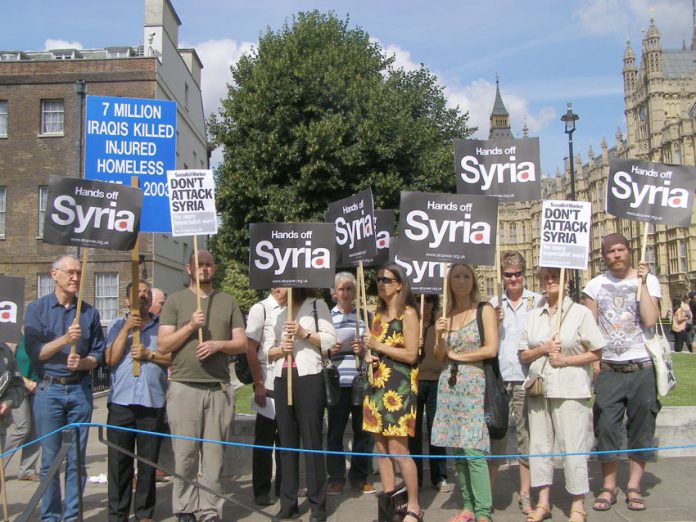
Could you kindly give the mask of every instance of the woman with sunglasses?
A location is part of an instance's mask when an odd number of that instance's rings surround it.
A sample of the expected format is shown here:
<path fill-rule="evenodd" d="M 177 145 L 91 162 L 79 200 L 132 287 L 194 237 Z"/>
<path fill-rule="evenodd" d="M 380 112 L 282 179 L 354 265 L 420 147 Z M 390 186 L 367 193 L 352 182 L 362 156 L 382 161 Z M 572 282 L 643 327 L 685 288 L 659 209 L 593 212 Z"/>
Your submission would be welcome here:
<path fill-rule="evenodd" d="M 589 491 L 587 455 L 576 455 L 590 449 L 587 441 L 591 418 L 588 401 L 591 397 L 592 364 L 600 362 L 602 349 L 606 342 L 590 310 L 566 297 L 559 307 L 560 285 L 560 269 L 543 267 L 539 271 L 542 291 L 546 298 L 546 303 L 531 312 L 520 340 L 520 358 L 523 363 L 531 365 L 525 387 L 530 388 L 534 377 L 540 375 L 544 386 L 544 395 L 528 397 L 528 418 L 530 434 L 530 454 L 551 454 L 556 446 L 560 452 L 568 454 L 563 458 L 566 491 L 572 496 L 569 522 L 585 522 L 587 517 L 584 507 L 584 496 Z M 554 467 L 552 457 L 532 457 L 530 461 L 531 486 L 538 489 L 538 503 L 527 517 L 527 522 L 539 522 L 551 518 L 550 495 Z M 558 309 L 562 308 L 560 332 L 557 331 Z"/>
<path fill-rule="evenodd" d="M 477 310 L 480 300 L 477 278 L 474 267 L 468 264 L 453 264 L 447 275 L 449 306 L 444 317 L 440 317 L 436 323 L 437 339 L 435 355 L 448 363 L 440 376 L 438 387 L 438 402 L 432 434 L 432 443 L 437 446 L 450 447 L 457 458 L 455 462 L 463 501 L 463 510 L 449 519 L 449 522 L 491 521 L 492 497 L 487 462 L 484 456 L 490 452 L 489 436 L 484 414 L 484 401 L 485 381 L 483 360 L 496 357 L 498 345 L 498 329 L 494 309 L 489 305 L 483 306 L 482 316 L 485 344 L 481 344 L 477 321 Z"/>
<path fill-rule="evenodd" d="M 419 322 L 415 303 L 407 278 L 398 265 L 389 265 L 380 269 L 377 276 L 378 302 L 370 333 L 365 336 L 365 344 L 372 352 L 372 359 L 366 358 L 367 362 L 373 364 L 373 376 L 368 383 L 363 405 L 363 429 L 374 434 L 375 448 L 379 454 L 409 455 L 407 437 L 413 437 L 415 433 L 417 388 L 418 384 L 418 356 Z M 380 457 L 378 461 L 380 476 L 384 493 L 382 498 L 388 500 L 396 489 L 394 465 L 398 463 L 406 487 L 408 500 L 404 522 L 423 522 L 423 513 L 418 502 L 418 482 L 416 466 L 412 458 L 408 457 Z"/>

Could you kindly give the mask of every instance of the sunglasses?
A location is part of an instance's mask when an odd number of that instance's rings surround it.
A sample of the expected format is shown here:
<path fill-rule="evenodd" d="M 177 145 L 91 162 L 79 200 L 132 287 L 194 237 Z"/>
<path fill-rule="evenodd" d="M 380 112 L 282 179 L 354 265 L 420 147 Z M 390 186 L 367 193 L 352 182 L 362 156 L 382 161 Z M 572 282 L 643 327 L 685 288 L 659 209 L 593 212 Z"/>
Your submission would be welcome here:
<path fill-rule="evenodd" d="M 521 278 L 523 275 L 523 271 L 520 271 L 516 272 L 503 272 L 503 276 L 506 278 L 510 279 L 514 277 L 519 278 Z"/>
<path fill-rule="evenodd" d="M 382 276 L 384 277 L 377 277 L 376 280 L 377 284 L 388 284 L 393 283 L 398 281 L 397 279 L 393 278 L 386 277 Z"/>

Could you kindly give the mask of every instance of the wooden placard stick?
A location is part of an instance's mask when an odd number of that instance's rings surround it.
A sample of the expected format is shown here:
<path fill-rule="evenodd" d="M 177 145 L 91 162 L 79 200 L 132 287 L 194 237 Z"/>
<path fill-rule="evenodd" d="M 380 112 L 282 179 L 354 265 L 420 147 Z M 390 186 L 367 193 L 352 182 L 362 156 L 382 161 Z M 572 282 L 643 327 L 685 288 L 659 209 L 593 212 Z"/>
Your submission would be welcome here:
<path fill-rule="evenodd" d="M 291 406 L 293 405 L 292 381 L 292 374 L 293 354 L 289 352 L 286 356 L 287 366 L 287 387 L 288 405 Z M 288 291 L 287 300 L 288 320 L 291 321 L 294 319 L 293 304 L 293 289 L 289 287 Z M 294 344 L 294 338 L 293 341 Z"/>
<path fill-rule="evenodd" d="M 2 493 L 3 520 L 5 522 L 10 520 L 9 516 L 8 507 L 7 495 L 6 488 L 6 479 L 4 471 L 4 467 L 3 463 L 0 463 L 0 478 Z"/>
<path fill-rule="evenodd" d="M 131 251 L 131 276 L 132 282 L 130 300 L 130 313 L 139 312 L 139 239 L 137 239 L 133 249 Z M 132 334 L 132 346 L 140 345 L 140 330 L 134 327 Z M 140 360 L 132 360 L 132 375 L 137 378 L 140 374 Z M 138 186 L 138 176 L 131 176 L 131 186 L 137 188 Z M 145 317 L 140 319 L 145 322 Z"/>
<path fill-rule="evenodd" d="M 565 275 L 565 268 L 561 268 L 559 279 L 559 295 L 557 305 L 557 314 L 555 324 L 556 339 L 560 339 L 560 333 L 562 313 L 562 307 L 564 295 Z"/>
<path fill-rule="evenodd" d="M 448 277 L 449 263 L 444 263 L 444 269 L 443 288 L 442 311 L 442 317 L 447 319 L 448 294 Z"/>
<path fill-rule="evenodd" d="M 81 276 L 80 281 L 76 311 L 75 316 L 74 323 L 79 324 L 80 317 L 81 313 L 81 307 L 83 296 L 84 281 L 86 277 L 86 273 L 88 256 L 88 248 L 84 248 L 83 254 L 83 258 L 81 268 L 82 272 Z M 78 342 L 74 342 L 71 344 L 70 353 L 75 354 L 77 350 L 76 346 Z"/>
<path fill-rule="evenodd" d="M 355 312 L 356 316 L 355 327 L 355 339 L 360 341 L 360 331 L 359 327 L 360 313 L 360 292 L 361 286 L 359 283 L 359 278 L 361 273 L 362 265 L 362 260 L 360 260 L 356 272 L 355 305 Z M 361 365 L 360 356 L 354 357 L 356 370 L 360 370 Z"/>
<path fill-rule="evenodd" d="M 501 271 L 500 250 L 499 246 L 500 242 L 498 239 L 499 233 L 499 216 L 500 215 L 496 214 L 496 235 L 495 260 L 494 269 L 495 273 L 496 287 L 496 292 L 498 305 L 502 307 L 502 276 Z"/>
<path fill-rule="evenodd" d="M 197 310 L 201 310 L 201 298 L 200 283 L 199 266 L 198 253 L 197 236 L 193 235 L 194 255 L 195 276 L 196 284 L 196 294 Z M 202 328 L 198 327 L 198 333 L 199 343 L 203 344 L 203 335 Z"/>
<path fill-rule="evenodd" d="M 361 260 L 359 264 L 360 278 L 359 282 L 361 289 L 362 309 L 365 327 L 365 332 L 369 331 L 368 310 L 367 311 L 366 292 L 364 275 L 364 271 L 363 266 Z M 374 382 L 373 381 L 373 367 L 371 363 L 368 366 L 368 378 L 370 383 Z M 368 346 L 366 353 L 371 359 L 372 353 L 371 349 Z"/>
<path fill-rule="evenodd" d="M 649 222 L 643 222 L 643 231 L 641 247 L 641 255 L 639 261 L 645 261 L 646 250 L 647 246 Z M 636 301 L 640 301 L 641 297 L 642 289 L 642 281 L 639 281 L 636 297 Z"/>
<path fill-rule="evenodd" d="M 425 294 L 423 292 L 420 297 L 420 311 L 419 332 L 419 339 L 423 337 L 424 317 L 425 298 Z"/>

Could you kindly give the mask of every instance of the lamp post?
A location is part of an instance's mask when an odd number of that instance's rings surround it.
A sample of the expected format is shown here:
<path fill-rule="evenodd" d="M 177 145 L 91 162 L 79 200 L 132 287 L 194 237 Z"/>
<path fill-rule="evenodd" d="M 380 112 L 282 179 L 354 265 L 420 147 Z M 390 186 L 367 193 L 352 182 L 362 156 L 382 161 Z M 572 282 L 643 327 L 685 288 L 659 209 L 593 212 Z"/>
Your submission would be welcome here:
<path fill-rule="evenodd" d="M 565 125 L 565 132 L 568 136 L 569 154 L 570 179 L 571 193 L 571 200 L 576 201 L 575 182 L 575 175 L 573 149 L 573 134 L 575 130 L 575 122 L 580 118 L 572 110 L 572 105 L 569 101 L 567 104 L 567 112 L 561 118 Z M 580 294 L 580 287 L 579 274 L 578 270 L 575 270 L 574 275 L 574 285 L 575 299 L 579 302 Z"/>

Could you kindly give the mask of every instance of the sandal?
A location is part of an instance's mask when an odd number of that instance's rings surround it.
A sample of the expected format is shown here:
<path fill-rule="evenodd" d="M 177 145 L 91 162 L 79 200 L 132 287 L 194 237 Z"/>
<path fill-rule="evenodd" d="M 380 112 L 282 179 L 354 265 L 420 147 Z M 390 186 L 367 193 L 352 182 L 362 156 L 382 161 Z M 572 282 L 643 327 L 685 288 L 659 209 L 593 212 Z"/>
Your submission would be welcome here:
<path fill-rule="evenodd" d="M 587 520 L 587 514 L 584 510 L 574 509 L 570 511 L 570 515 L 568 521 L 569 522 L 586 522 Z"/>
<path fill-rule="evenodd" d="M 526 522 L 541 522 L 544 520 L 551 519 L 552 517 L 550 507 L 548 508 L 541 505 L 538 505 L 527 515 Z"/>
<path fill-rule="evenodd" d="M 474 522 L 475 516 L 473 512 L 465 510 L 460 512 L 452 517 L 448 519 L 448 522 Z"/>
<path fill-rule="evenodd" d="M 596 511 L 609 511 L 612 505 L 616 504 L 617 501 L 616 498 L 618 491 L 618 487 L 613 490 L 606 488 L 601 488 L 598 495 L 594 498 L 592 509 Z M 605 493 L 609 495 L 609 499 L 600 496 Z"/>
<path fill-rule="evenodd" d="M 415 512 L 411 511 L 410 510 L 405 513 L 403 520 L 405 521 L 406 517 L 410 516 L 410 517 L 414 518 L 417 522 L 423 522 L 424 518 L 424 512 L 421 508 L 420 513 L 416 514 Z"/>
<path fill-rule="evenodd" d="M 518 506 L 521 511 L 524 515 L 528 515 L 532 510 L 531 499 L 529 495 L 522 495 L 520 494 L 518 502 Z"/>
<path fill-rule="evenodd" d="M 646 510 L 646 504 L 640 490 L 635 488 L 628 488 L 626 491 L 626 500 L 627 508 L 632 511 L 642 511 Z M 631 494 L 638 495 L 633 497 L 628 496 Z"/>

